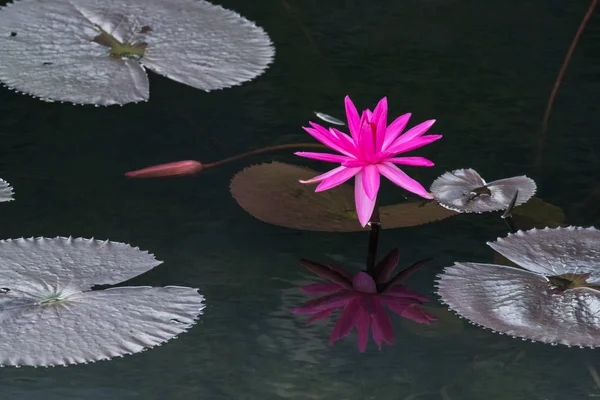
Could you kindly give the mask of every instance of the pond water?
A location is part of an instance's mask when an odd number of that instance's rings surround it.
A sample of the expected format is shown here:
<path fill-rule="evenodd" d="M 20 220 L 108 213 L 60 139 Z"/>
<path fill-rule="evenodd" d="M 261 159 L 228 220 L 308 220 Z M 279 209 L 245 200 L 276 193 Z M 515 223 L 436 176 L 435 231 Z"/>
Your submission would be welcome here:
<path fill-rule="evenodd" d="M 434 168 L 410 168 L 409 174 L 427 186 L 446 170 L 473 167 L 489 180 L 524 174 L 537 180 L 539 197 L 564 211 L 564 224 L 598 226 L 600 219 L 600 78 L 600 17 L 594 13 L 577 47 L 554 104 L 547 135 L 540 141 L 540 128 L 546 102 L 566 51 L 588 6 L 588 1 L 379 0 L 375 2 L 352 0 L 275 0 L 263 1 L 223 0 L 214 2 L 264 26 L 276 46 L 275 62 L 262 77 L 238 87 L 206 93 L 150 73 L 151 100 L 147 103 L 95 108 L 43 102 L 4 89 L 0 90 L 0 175 L 14 186 L 17 201 L 1 205 L 0 238 L 40 236 L 84 236 L 126 242 L 153 252 L 164 264 L 126 283 L 134 285 L 178 285 L 198 287 L 208 302 L 199 323 L 176 340 L 147 352 L 105 362 L 61 368 L 4 368 L 0 370 L 0 398 L 25 400 L 182 399 L 461 399 L 585 399 L 600 395 L 590 371 L 600 367 L 599 351 L 527 342 L 492 333 L 447 314 L 437 328 L 425 328 L 393 316 L 396 344 L 379 350 L 371 340 L 365 353 L 358 352 L 355 334 L 328 346 L 333 320 L 306 326 L 306 318 L 290 312 L 309 298 L 297 286 L 318 281 L 297 262 L 301 257 L 323 262 L 337 262 L 356 272 L 361 269 L 367 252 L 368 233 L 322 233 L 292 230 L 262 223 L 242 210 L 228 191 L 232 175 L 249 165 L 274 160 L 325 170 L 329 165 L 295 157 L 291 150 L 256 156 L 208 170 L 195 177 L 149 180 L 128 180 L 123 173 L 153 164 L 190 159 L 210 162 L 262 146 L 313 141 L 301 128 L 319 111 L 344 118 L 343 97 L 349 94 L 360 108 L 372 108 L 381 97 L 388 96 L 391 115 L 413 112 L 411 124 L 435 117 L 434 133 L 443 133 L 443 139 L 418 151 L 436 163 Z M 434 259 L 407 281 L 411 289 L 431 298 L 429 306 L 442 308 L 434 291 L 437 274 L 455 261 L 493 262 L 493 251 L 484 243 L 508 232 L 498 213 L 479 215 L 463 215 L 421 226 L 382 231 L 379 246 L 381 253 L 398 246 L 401 267 L 430 256 Z M 404 191 L 384 183 L 381 198 L 383 204 L 402 200 Z"/>

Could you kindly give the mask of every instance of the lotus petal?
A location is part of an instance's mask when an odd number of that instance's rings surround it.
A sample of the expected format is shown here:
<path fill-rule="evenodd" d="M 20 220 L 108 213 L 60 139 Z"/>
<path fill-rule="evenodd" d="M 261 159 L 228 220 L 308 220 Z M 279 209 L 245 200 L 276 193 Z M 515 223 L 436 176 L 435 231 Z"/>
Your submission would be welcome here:
<path fill-rule="evenodd" d="M 457 263 L 453 266 L 446 268 L 438 283 L 438 293 L 446 304 L 460 315 L 475 323 L 498 332 L 535 341 L 573 346 L 592 347 L 600 346 L 600 292 L 586 287 L 570 289 L 558 294 L 552 291 L 548 278 L 525 270 L 499 265 L 472 263 Z"/>
<path fill-rule="evenodd" d="M 139 352 L 163 343 L 188 330 L 202 312 L 204 298 L 193 288 L 170 286 L 161 288 L 143 287 L 120 287 L 103 290 L 86 290 L 93 283 L 115 283 L 146 271 L 159 263 L 150 254 L 121 243 L 69 238 L 4 240 L 0 242 L 0 365 L 53 366 L 92 362 Z"/>
<path fill-rule="evenodd" d="M 230 187 L 232 195 L 241 207 L 257 219 L 270 224 L 296 229 L 314 231 L 343 232 L 361 231 L 368 228 L 363 228 L 357 220 L 355 208 L 353 187 L 345 183 L 324 192 L 315 193 L 313 187 L 301 184 L 298 180 L 306 180 L 320 174 L 310 169 L 278 162 L 254 165 L 237 173 L 232 180 Z M 380 207 L 380 218 L 384 229 L 413 226 L 419 225 L 447 218 L 457 214 L 440 206 L 435 202 L 413 201 L 394 205 Z"/>
<path fill-rule="evenodd" d="M 519 191 L 515 205 L 518 206 L 527 202 L 536 193 L 536 185 L 533 180 L 525 176 L 514 177 L 486 183 L 477 172 L 472 169 L 460 169 L 450 172 L 446 172 L 432 183 L 430 189 L 437 201 L 444 207 L 458 212 L 477 213 L 504 210 L 509 206 L 517 190 Z"/>
<path fill-rule="evenodd" d="M 527 231 L 519 231 L 504 238 L 500 238 L 487 244 L 508 259 L 521 267 L 533 272 L 546 276 L 561 275 L 569 273 L 579 274 L 590 273 L 588 283 L 600 283 L 600 231 L 592 228 L 573 227 L 551 229 L 547 228 L 541 230 L 535 229 Z"/>
<path fill-rule="evenodd" d="M 0 180 L 0 202 L 14 201 L 13 194 L 13 190 L 11 186 L 5 181 L 1 179 Z"/>
<path fill-rule="evenodd" d="M 3 58 L 0 67 L 0 81 L 11 88 L 44 99 L 86 104 L 106 105 L 136 102 L 149 99 L 149 85 L 144 66 L 176 81 L 207 91 L 238 85 L 263 73 L 275 54 L 268 35 L 253 23 L 233 12 L 202 0 L 123 0 L 19 0 L 0 9 L 0 52 Z"/>

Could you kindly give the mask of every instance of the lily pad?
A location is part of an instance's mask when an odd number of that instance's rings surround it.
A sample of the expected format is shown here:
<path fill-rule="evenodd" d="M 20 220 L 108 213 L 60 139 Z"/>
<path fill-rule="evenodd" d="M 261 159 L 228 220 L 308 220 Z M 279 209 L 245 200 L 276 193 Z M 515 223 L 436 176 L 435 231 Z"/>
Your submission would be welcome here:
<path fill-rule="evenodd" d="M 432 183 L 430 190 L 439 204 L 453 211 L 471 213 L 479 213 L 503 210 L 509 206 L 517 191 L 518 191 L 515 207 L 525 203 L 536 193 L 536 185 L 533 180 L 525 176 L 520 176 L 493 181 L 488 183 L 473 169 L 461 169 L 450 172 L 446 172 Z"/>
<path fill-rule="evenodd" d="M 522 230 L 526 230 L 536 228 L 542 228 L 549 227 L 553 228 L 562 225 L 565 221 L 566 216 L 563 210 L 558 206 L 548 203 L 541 199 L 534 196 L 526 203 L 515 209 L 512 213 L 515 226 Z"/>
<path fill-rule="evenodd" d="M 196 289 L 176 286 L 158 287 L 117 287 L 104 290 L 92 290 L 92 286 L 116 284 L 148 271 L 161 263 L 153 255 L 122 243 L 91 239 L 51 238 L 12 239 L 0 241 L 0 364 L 18 366 L 54 366 L 93 362 L 143 351 L 163 343 L 186 331 L 193 325 L 204 308 L 203 297 Z"/>
<path fill-rule="evenodd" d="M 243 83 L 263 73 L 274 58 L 274 49 L 268 36 L 263 29 L 234 12 L 201 0 L 27 0 L 19 0 L 9 4 L 0 10 L 0 51 L 2 58 L 0 65 L 0 81 L 11 88 L 45 100 L 100 105 L 125 104 L 149 99 L 149 84 L 145 68 L 184 84 L 207 91 L 225 88 Z"/>
<path fill-rule="evenodd" d="M 270 224 L 295 229 L 312 231 L 345 232 L 361 231 L 368 228 L 363 228 L 358 221 L 355 211 L 354 190 L 352 186 L 344 184 L 323 192 L 315 193 L 313 188 L 299 183 L 299 180 L 306 180 L 320 173 L 308 168 L 277 162 L 272 162 L 249 167 L 237 173 L 232 180 L 230 187 L 232 195 L 241 207 L 257 219 Z M 436 202 L 415 201 L 380 207 L 380 217 L 383 229 L 415 226 L 447 218 L 458 213 L 440 207 Z"/>
<path fill-rule="evenodd" d="M 491 264 L 461 262 L 445 269 L 439 280 L 438 293 L 448 306 L 462 316 L 493 331 L 540 342 L 585 347 L 599 347 L 600 342 L 600 231 L 593 228 L 568 227 L 564 228 L 522 231 L 488 244 L 521 268 Z"/>
<path fill-rule="evenodd" d="M 14 195 L 12 187 L 5 181 L 1 179 L 0 180 L 0 202 L 14 201 L 13 195 Z"/>

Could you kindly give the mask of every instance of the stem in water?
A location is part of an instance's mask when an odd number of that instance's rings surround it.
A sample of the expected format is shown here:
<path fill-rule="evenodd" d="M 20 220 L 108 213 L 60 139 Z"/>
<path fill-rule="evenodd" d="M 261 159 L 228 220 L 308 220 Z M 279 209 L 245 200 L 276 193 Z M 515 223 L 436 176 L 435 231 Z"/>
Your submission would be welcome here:
<path fill-rule="evenodd" d="M 379 234 L 381 227 L 379 210 L 379 206 L 378 202 L 376 202 L 374 210 L 369 222 L 370 229 L 370 233 L 368 249 L 367 263 L 367 267 L 366 271 L 369 275 L 374 276 L 378 242 Z"/>

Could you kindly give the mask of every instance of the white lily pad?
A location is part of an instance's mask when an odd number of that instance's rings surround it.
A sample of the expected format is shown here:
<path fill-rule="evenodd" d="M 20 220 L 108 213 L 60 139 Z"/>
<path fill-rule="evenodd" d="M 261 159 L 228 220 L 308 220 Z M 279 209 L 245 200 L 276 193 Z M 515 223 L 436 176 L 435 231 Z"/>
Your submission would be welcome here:
<path fill-rule="evenodd" d="M 600 347 L 600 291 L 596 281 L 600 268 L 600 231 L 593 228 L 565 228 L 534 230 L 512 234 L 489 245 L 517 264 L 522 268 L 499 265 L 461 262 L 445 269 L 438 283 L 438 294 L 451 309 L 472 322 L 497 332 L 535 341 L 572 346 L 591 347 Z"/>
<path fill-rule="evenodd" d="M 238 85 L 263 73 L 274 58 L 274 49 L 268 36 L 263 29 L 234 12 L 201 0 L 30 0 L 19 0 L 0 9 L 0 51 L 2 58 L 0 65 L 0 81 L 11 88 L 43 99 L 84 104 L 109 105 L 136 102 L 149 99 L 149 83 L 144 67 L 179 82 L 207 91 Z"/>
<path fill-rule="evenodd" d="M 0 180 L 0 202 L 2 202 L 13 201 L 14 199 L 13 195 L 14 195 L 12 187 L 5 181 L 1 179 Z"/>
<path fill-rule="evenodd" d="M 589 283 L 600 283 L 600 231 L 593 228 L 569 227 L 552 229 L 548 228 L 542 229 L 534 229 L 527 231 L 519 231 L 504 238 L 499 238 L 494 242 L 489 242 L 488 245 L 514 263 L 530 271 L 546 276 L 590 273 Z"/>
<path fill-rule="evenodd" d="M 118 283 L 143 273 L 161 263 L 150 254 L 122 243 L 79 238 L 31 239 L 0 240 L 0 364 L 19 366 L 54 366 L 92 362 L 139 352 L 170 340 L 191 327 L 204 308 L 203 297 L 193 288 L 170 286 L 161 288 L 145 287 L 119 287 L 102 290 L 89 290 L 94 285 Z"/>
<path fill-rule="evenodd" d="M 453 211 L 469 213 L 479 213 L 503 210 L 507 210 L 518 189 L 518 194 L 515 207 L 525 203 L 536 193 L 536 185 L 533 180 L 525 176 L 520 176 L 493 181 L 488 183 L 473 169 L 461 169 L 450 172 L 446 172 L 432 183 L 430 190 L 440 205 Z"/>

